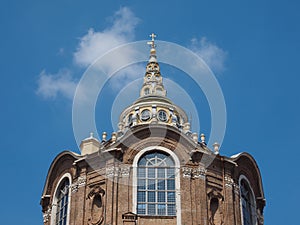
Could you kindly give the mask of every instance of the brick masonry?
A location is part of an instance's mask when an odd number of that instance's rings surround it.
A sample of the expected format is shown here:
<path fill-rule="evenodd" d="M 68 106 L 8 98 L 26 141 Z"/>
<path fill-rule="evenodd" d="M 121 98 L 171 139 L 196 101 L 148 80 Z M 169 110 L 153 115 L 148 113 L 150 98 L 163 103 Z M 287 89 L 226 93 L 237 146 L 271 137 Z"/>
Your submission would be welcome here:
<path fill-rule="evenodd" d="M 155 135 L 149 135 L 149 129 L 139 128 L 129 136 L 125 136 L 114 143 L 102 143 L 102 148 L 98 151 L 89 155 L 82 156 L 68 151 L 63 152 L 56 157 L 50 167 L 47 177 L 41 201 L 43 216 L 45 225 L 52 225 L 54 220 L 52 208 L 55 190 L 61 177 L 68 172 L 72 178 L 72 183 L 69 190 L 71 196 L 69 218 L 69 225 L 94 225 L 98 224 L 109 225 L 118 225 L 122 224 L 131 225 L 151 225 L 155 224 L 170 225 L 180 224 L 185 225 L 242 225 L 240 200 L 239 179 L 242 175 L 248 179 L 255 196 L 257 225 L 263 224 L 263 210 L 265 202 L 260 173 L 255 160 L 246 152 L 232 158 L 214 154 L 204 145 L 200 143 L 195 143 L 186 135 L 174 129 L 168 129 L 163 138 L 159 136 L 159 132 Z M 175 153 L 180 163 L 179 173 L 180 189 L 177 196 L 180 200 L 181 211 L 175 216 L 143 216 L 132 213 L 135 195 L 133 191 L 133 168 L 132 164 L 136 155 L 145 148 L 152 146 L 154 150 L 157 145 L 168 149 Z M 143 136 L 136 141 L 135 135 Z M 181 221 L 177 218 L 180 213 Z"/>

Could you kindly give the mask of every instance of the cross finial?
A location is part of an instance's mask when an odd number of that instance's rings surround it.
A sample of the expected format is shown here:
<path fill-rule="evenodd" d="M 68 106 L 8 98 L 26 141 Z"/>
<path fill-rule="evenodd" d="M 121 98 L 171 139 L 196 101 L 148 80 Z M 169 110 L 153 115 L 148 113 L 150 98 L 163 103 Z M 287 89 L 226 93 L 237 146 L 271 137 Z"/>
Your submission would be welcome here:
<path fill-rule="evenodd" d="M 156 36 L 153 32 L 150 36 L 152 40 L 153 42 L 155 37 L 156 39 Z"/>
<path fill-rule="evenodd" d="M 146 43 L 152 47 L 150 48 L 155 48 L 156 47 L 154 42 L 155 42 L 156 35 L 153 33 L 150 35 L 149 36 L 151 37 L 151 41 L 150 41 Z"/>

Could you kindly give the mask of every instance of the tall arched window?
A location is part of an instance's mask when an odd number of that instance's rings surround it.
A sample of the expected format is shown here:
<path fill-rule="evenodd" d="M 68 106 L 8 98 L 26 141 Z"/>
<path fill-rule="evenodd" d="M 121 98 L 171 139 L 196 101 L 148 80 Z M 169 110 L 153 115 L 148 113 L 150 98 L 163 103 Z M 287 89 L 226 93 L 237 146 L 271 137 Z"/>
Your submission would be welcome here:
<path fill-rule="evenodd" d="M 176 215 L 176 202 L 175 175 L 175 165 L 173 159 L 167 154 L 163 152 L 157 151 L 153 151 L 143 155 L 139 160 L 137 166 L 137 214 L 142 215 L 147 215 L 172 216 Z"/>
<path fill-rule="evenodd" d="M 70 208 L 69 210 L 70 200 L 70 189 L 71 175 L 69 174 L 65 174 L 61 179 L 58 184 L 55 191 L 53 202 L 51 225 L 68 225 L 69 218 L 69 214 Z"/>
<path fill-rule="evenodd" d="M 255 211 L 255 202 L 253 193 L 251 189 L 248 181 L 244 178 L 243 177 L 240 181 L 241 201 L 242 213 L 243 221 L 243 225 L 254 225 L 256 224 Z"/>
<path fill-rule="evenodd" d="M 56 219 L 55 224 L 58 225 L 66 225 L 67 223 L 68 204 L 69 185 L 69 180 L 66 178 L 62 181 L 57 193 L 57 202 Z"/>

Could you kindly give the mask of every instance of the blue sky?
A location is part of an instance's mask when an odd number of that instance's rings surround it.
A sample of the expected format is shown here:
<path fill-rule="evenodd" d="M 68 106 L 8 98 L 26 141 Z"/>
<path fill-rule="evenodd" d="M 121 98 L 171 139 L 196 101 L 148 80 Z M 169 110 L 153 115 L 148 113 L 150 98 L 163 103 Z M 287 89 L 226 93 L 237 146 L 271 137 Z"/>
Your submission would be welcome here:
<path fill-rule="evenodd" d="M 206 1 L 156 1 L 127 0 L 111 1 L 31 0 L 25 1 L 3 0 L 0 9 L 1 40 L 0 45 L 0 78 L 1 82 L 0 99 L 2 104 L 0 122 L 2 160 L 1 164 L 2 180 L 0 190 L 2 195 L 0 207 L 1 217 L 1 224 L 9 225 L 21 220 L 23 224 L 33 225 L 42 224 L 42 216 L 39 202 L 48 168 L 56 155 L 63 150 L 68 149 L 78 152 L 72 128 L 72 98 L 75 86 L 88 65 L 99 55 L 113 47 L 127 42 L 148 39 L 148 35 L 152 32 L 158 33 L 157 39 L 176 43 L 189 48 L 202 55 L 215 74 L 223 91 L 227 109 L 227 127 L 224 142 L 220 150 L 222 154 L 229 156 L 242 151 L 246 151 L 253 155 L 261 169 L 267 203 L 265 210 L 265 225 L 298 224 L 299 196 L 295 190 L 299 190 L 300 180 L 298 161 L 300 156 L 298 144 L 300 125 L 299 86 L 300 18 L 298 1 L 257 1 L 218 1 L 214 0 Z M 102 106 L 112 106 L 114 98 L 122 86 L 122 82 L 129 82 L 140 74 L 131 76 L 128 69 L 127 76 L 113 79 L 106 87 L 107 93 L 98 102 L 96 120 L 100 122 L 103 118 L 110 117 L 110 112 Z M 209 111 L 205 97 L 199 89 L 199 96 L 193 99 L 201 116 L 201 131 L 209 133 L 210 120 Z M 186 79 L 180 81 L 179 70 L 162 65 L 162 75 L 181 84 L 183 88 L 193 87 L 193 81 Z M 110 121 L 98 127 L 98 132 L 106 131 L 113 132 Z M 140 66 L 135 70 L 140 72 Z"/>

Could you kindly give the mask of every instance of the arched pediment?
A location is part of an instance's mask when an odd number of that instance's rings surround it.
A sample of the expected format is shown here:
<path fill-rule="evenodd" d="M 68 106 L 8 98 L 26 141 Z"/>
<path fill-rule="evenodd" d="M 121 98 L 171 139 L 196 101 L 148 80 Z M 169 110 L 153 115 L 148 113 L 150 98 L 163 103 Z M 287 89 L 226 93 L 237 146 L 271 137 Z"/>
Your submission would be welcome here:
<path fill-rule="evenodd" d="M 44 186 L 42 198 L 43 200 L 43 196 L 47 196 L 51 195 L 55 185 L 55 181 L 61 177 L 64 173 L 69 172 L 72 167 L 74 161 L 80 158 L 80 155 L 70 151 L 64 151 L 59 154 L 56 157 L 52 162 L 48 171 L 45 184 Z"/>
<path fill-rule="evenodd" d="M 232 160 L 237 163 L 238 166 L 236 171 L 236 179 L 238 180 L 241 175 L 243 175 L 247 177 L 250 183 L 256 197 L 257 198 L 265 199 L 264 194 L 262 182 L 261 174 L 258 166 L 256 161 L 255 160 L 249 153 L 243 152 L 236 155 L 232 156 L 231 157 Z"/>

